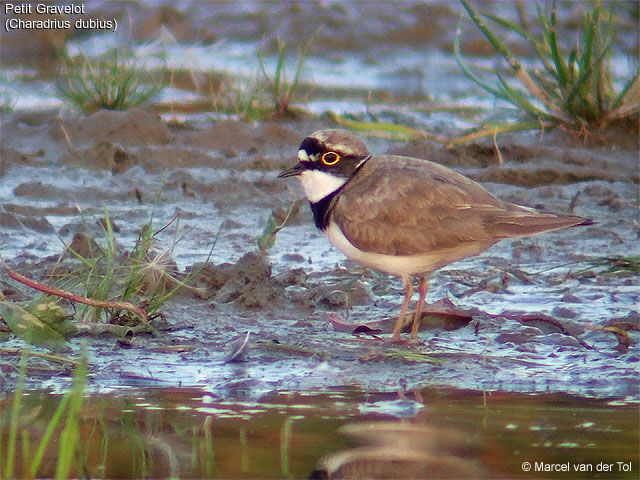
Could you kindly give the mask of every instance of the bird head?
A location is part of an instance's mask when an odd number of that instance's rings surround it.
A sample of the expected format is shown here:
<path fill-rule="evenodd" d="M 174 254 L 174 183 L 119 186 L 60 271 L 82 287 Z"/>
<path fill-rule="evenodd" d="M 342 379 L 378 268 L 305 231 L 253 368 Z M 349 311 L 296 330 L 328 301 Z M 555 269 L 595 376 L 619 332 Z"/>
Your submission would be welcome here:
<path fill-rule="evenodd" d="M 306 194 L 310 202 L 315 203 L 338 189 L 348 181 L 355 172 L 371 155 L 364 143 L 346 131 L 335 129 L 318 130 L 303 140 L 298 151 L 298 163 L 292 167 L 280 173 L 277 178 L 299 176 Z"/>

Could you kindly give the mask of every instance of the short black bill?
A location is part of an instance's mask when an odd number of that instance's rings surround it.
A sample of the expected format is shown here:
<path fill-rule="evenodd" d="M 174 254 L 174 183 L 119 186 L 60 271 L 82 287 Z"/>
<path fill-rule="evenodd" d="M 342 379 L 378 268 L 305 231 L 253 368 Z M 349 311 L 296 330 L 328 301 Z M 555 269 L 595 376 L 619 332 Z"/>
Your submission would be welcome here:
<path fill-rule="evenodd" d="M 277 177 L 278 178 L 283 178 L 300 175 L 305 169 L 304 165 L 300 163 L 298 163 L 292 167 L 281 172 Z"/>

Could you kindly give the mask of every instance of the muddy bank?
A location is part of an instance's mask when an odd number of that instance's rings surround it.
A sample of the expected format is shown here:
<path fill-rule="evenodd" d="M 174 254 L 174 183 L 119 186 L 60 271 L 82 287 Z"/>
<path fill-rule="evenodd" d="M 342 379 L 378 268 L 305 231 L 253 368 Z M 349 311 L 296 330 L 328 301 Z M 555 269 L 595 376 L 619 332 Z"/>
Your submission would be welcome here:
<path fill-rule="evenodd" d="M 595 225 L 497 245 L 478 257 L 453 264 L 432 276 L 428 301 L 448 300 L 425 317 L 419 346 L 391 345 L 386 339 L 402 297 L 399 280 L 363 269 L 341 257 L 313 227 L 309 210 L 303 205 L 266 254 L 257 253 L 257 241 L 272 213 L 280 214 L 302 195 L 298 185 L 275 179 L 277 171 L 294 163 L 297 145 L 311 130 L 333 126 L 325 117 L 251 125 L 231 120 L 178 128 L 139 108 L 128 112 L 100 111 L 86 118 L 63 113 L 13 113 L 2 117 L 2 175 L 0 179 L 0 221 L 3 231 L 2 256 L 13 269 L 48 283 L 56 281 L 50 272 L 61 265 L 73 270 L 64 246 L 80 233 L 103 242 L 105 206 L 118 230 L 115 235 L 122 252 L 129 250 L 152 211 L 158 230 L 177 216 L 180 222 L 156 236 L 158 252 L 169 249 L 180 276 L 200 268 L 217 236 L 210 263 L 203 267 L 193 284 L 165 307 L 158 337 L 144 334 L 121 338 L 106 335 L 73 337 L 61 355 L 73 357 L 88 342 L 92 389 L 103 390 L 123 385 L 204 386 L 213 391 L 255 396 L 274 389 L 303 390 L 353 385 L 372 391 L 392 391 L 431 385 L 454 385 L 476 389 L 532 392 L 561 391 L 587 396 L 637 398 L 638 278 L 596 260 L 637 254 L 637 174 L 635 153 L 611 145 L 591 147 L 540 144 L 527 135 L 506 137 L 502 147 L 503 165 L 496 164 L 491 148 L 482 143 L 450 151 L 422 142 L 401 143 L 377 138 L 366 139 L 373 151 L 420 156 L 452 166 L 484 183 L 490 191 L 509 201 L 594 218 Z M 29 376 L 30 387 L 65 388 L 69 369 L 43 364 L 41 371 Z M 3 283 L 4 297 L 16 301 L 32 299 L 35 293 L 14 283 Z M 246 336 L 250 332 L 240 363 L 226 363 L 229 354 Z M 15 380 L 15 369 L 3 366 L 2 388 L 10 388 Z M 4 329 L 3 347 L 16 348 L 23 344 Z"/>

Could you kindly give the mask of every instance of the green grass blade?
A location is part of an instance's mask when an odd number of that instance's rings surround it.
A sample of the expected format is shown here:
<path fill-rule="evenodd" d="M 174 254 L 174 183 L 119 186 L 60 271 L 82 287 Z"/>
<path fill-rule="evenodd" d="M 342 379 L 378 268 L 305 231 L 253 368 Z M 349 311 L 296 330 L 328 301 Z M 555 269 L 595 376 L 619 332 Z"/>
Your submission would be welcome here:
<path fill-rule="evenodd" d="M 636 75 L 636 76 L 630 79 L 625 85 L 618 96 L 614 101 L 612 105 L 612 111 L 616 110 L 622 106 L 629 104 L 635 104 L 636 108 L 640 99 L 640 75 Z M 631 98 L 626 100 L 627 93 Z"/>
<path fill-rule="evenodd" d="M 593 70 L 590 64 L 583 68 L 580 69 L 580 73 L 574 85 L 567 95 L 566 108 L 575 117 L 577 113 L 573 105 L 574 100 L 577 94 L 581 92 L 590 80 Z M 581 94 L 579 98 L 582 103 L 591 116 L 595 116 L 593 104 L 589 100 L 588 95 Z M 601 61 L 608 52 L 610 45 L 607 45 L 597 58 L 594 63 L 597 64 Z"/>
<path fill-rule="evenodd" d="M 578 54 L 577 48 L 573 48 L 570 52 L 567 63 L 568 67 L 567 76 L 568 74 L 567 82 L 572 83 L 575 81 L 577 73 L 577 66 L 576 68 L 577 62 L 576 63 L 577 56 L 577 52 Z"/>
<path fill-rule="evenodd" d="M 303 49 L 299 54 L 297 63 L 296 70 L 293 81 L 290 85 L 288 89 L 287 96 L 291 100 L 299 84 L 307 57 L 307 53 L 310 43 L 310 39 L 305 45 Z"/>
<path fill-rule="evenodd" d="M 568 70 L 567 65 L 562 57 L 561 57 L 558 46 L 556 30 L 556 6 L 554 1 L 548 31 L 545 27 L 545 36 L 547 40 L 551 56 L 556 68 L 555 69 L 559 85 L 563 91 L 567 87 Z"/>
<path fill-rule="evenodd" d="M 485 24 L 468 2 L 467 0 L 460 0 L 472 20 L 496 50 L 506 59 L 513 70 L 516 71 L 522 68 L 520 63 L 516 59 L 508 48 L 501 42 L 497 38 Z"/>
<path fill-rule="evenodd" d="M 597 70 L 596 87 L 598 102 L 598 110 L 599 116 L 603 116 L 608 110 L 612 110 L 610 106 L 615 90 L 613 86 L 611 71 L 606 55 L 597 65 Z M 609 17 L 604 29 L 599 36 L 599 45 L 604 45 L 607 49 L 613 44 L 614 36 L 614 22 L 616 5 L 613 2 L 608 14 Z M 598 4 L 598 8 L 601 8 Z"/>
<path fill-rule="evenodd" d="M 4 477 L 9 479 L 14 478 L 14 473 L 15 451 L 18 433 L 18 424 L 20 420 L 20 413 L 22 401 L 22 397 L 24 392 L 24 382 L 26 377 L 27 363 L 27 354 L 23 351 L 21 355 L 17 385 L 13 395 L 9 433 Z"/>
<path fill-rule="evenodd" d="M 579 61 L 579 68 L 581 72 L 587 70 L 591 71 L 595 30 L 591 14 L 588 13 L 584 15 L 583 24 L 583 47 L 584 49 Z"/>
<path fill-rule="evenodd" d="M 515 32 L 529 42 L 534 48 L 539 58 L 542 62 L 546 70 L 551 74 L 555 74 L 555 71 L 547 59 L 548 49 L 545 49 L 545 45 L 539 42 L 530 34 L 512 22 L 493 14 L 484 13 L 483 16 L 490 19 L 506 28 Z"/>
<path fill-rule="evenodd" d="M 481 14 L 487 18 L 499 24 L 508 29 L 513 31 L 519 35 L 523 38 L 533 43 L 537 43 L 527 32 L 517 25 L 510 21 L 504 18 L 498 16 L 494 14 L 486 13 Z"/>
<path fill-rule="evenodd" d="M 212 422 L 212 416 L 207 416 L 203 424 L 204 436 L 204 444 L 202 445 L 203 451 L 201 452 L 202 464 L 202 470 L 206 478 L 210 478 L 214 475 L 216 467 L 214 446 L 213 445 Z"/>
<path fill-rule="evenodd" d="M 247 438 L 247 430 L 245 427 L 241 427 L 239 432 L 240 440 L 241 467 L 241 471 L 244 475 L 250 471 L 249 462 L 249 452 Z"/>
<path fill-rule="evenodd" d="M 106 204 L 103 208 L 105 217 L 104 227 L 106 231 L 108 244 L 108 248 L 107 250 L 108 254 L 108 258 L 113 258 L 116 254 L 115 239 L 112 225 L 110 219 L 109 213 Z"/>
<path fill-rule="evenodd" d="M 70 395 L 64 395 L 59 403 L 57 408 L 48 424 L 31 464 L 30 471 L 30 478 L 36 478 L 37 474 L 47 447 L 52 437 L 54 432 L 58 425 L 69 403 Z"/>
<path fill-rule="evenodd" d="M 292 431 L 292 426 L 293 420 L 289 415 L 285 420 L 282 426 L 281 431 L 280 445 L 281 463 L 281 472 L 283 478 L 290 478 L 290 457 L 289 453 L 291 441 Z"/>
<path fill-rule="evenodd" d="M 503 93 L 507 97 L 509 102 L 518 107 L 534 118 L 539 118 L 552 119 L 552 116 L 537 107 L 516 90 L 509 86 L 501 75 L 496 71 L 496 75 L 501 85 Z"/>
<path fill-rule="evenodd" d="M 258 49 L 258 61 L 260 70 L 266 81 L 269 81 L 269 76 L 266 70 L 266 68 L 264 60 L 264 55 L 262 49 Z"/>
<path fill-rule="evenodd" d="M 77 367 L 74 376 L 73 387 L 67 394 L 69 397 L 69 405 L 64 429 L 61 434 L 59 443 L 58 456 L 58 460 L 55 476 L 57 480 L 68 478 L 73 467 L 80 441 L 79 428 L 79 420 L 84 398 L 84 389 L 86 382 L 87 375 L 86 354 L 83 353 L 81 361 Z"/>
<path fill-rule="evenodd" d="M 496 97 L 504 100 L 508 100 L 503 95 L 501 91 L 484 82 L 473 72 L 468 68 L 461 57 L 460 46 L 461 27 L 458 25 L 454 39 L 454 56 L 458 65 L 465 75 L 480 87 Z"/>
<path fill-rule="evenodd" d="M 286 53 L 287 48 L 285 44 L 278 42 L 279 46 L 279 55 L 275 73 L 274 82 L 273 88 L 274 88 L 273 96 L 276 109 L 278 109 L 280 105 L 282 83 L 284 82 Z"/>
<path fill-rule="evenodd" d="M 21 435 L 21 451 L 23 463 L 23 471 L 26 470 L 26 464 L 27 460 L 25 459 L 31 458 L 30 445 L 30 434 L 29 430 L 22 430 Z"/>

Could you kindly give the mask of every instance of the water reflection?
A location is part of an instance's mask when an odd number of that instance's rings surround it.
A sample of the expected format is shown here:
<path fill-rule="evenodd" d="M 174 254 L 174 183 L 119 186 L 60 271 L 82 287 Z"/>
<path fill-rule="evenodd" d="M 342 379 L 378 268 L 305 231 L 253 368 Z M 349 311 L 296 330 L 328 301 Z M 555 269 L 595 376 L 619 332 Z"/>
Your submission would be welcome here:
<path fill-rule="evenodd" d="M 488 475 L 481 460 L 485 445 L 479 435 L 466 433 L 460 430 L 448 429 L 404 422 L 356 422 L 339 427 L 339 432 L 353 439 L 362 446 L 343 450 L 329 455 L 319 461 L 320 468 L 312 473 L 312 478 L 409 478 L 414 479 L 484 478 Z"/>
<path fill-rule="evenodd" d="M 137 478 L 175 477 L 186 478 L 308 478 L 460 478 L 509 477 L 532 478 L 531 472 L 522 472 L 523 462 L 554 464 L 592 465 L 593 474 L 536 472 L 535 478 L 613 478 L 637 478 L 639 434 L 637 405 L 621 399 L 610 401 L 560 395 L 527 395 L 507 393 L 429 389 L 406 394 L 343 390 L 315 392 L 273 392 L 258 399 L 224 398 L 199 389 L 158 389 L 85 397 L 77 419 L 78 446 L 70 471 L 70 476 Z M 51 427 L 62 397 L 45 392 L 24 393 L 17 411 L 12 396 L 0 400 L 0 472 L 7 476 L 7 459 L 13 458 L 13 477 L 52 477 L 59 466 L 66 425 L 64 414 L 55 427 Z M 610 472 L 595 472 L 597 464 L 613 464 Z M 42 460 L 33 471 L 34 460 L 41 452 Z M 630 471 L 615 469 L 623 461 Z"/>

